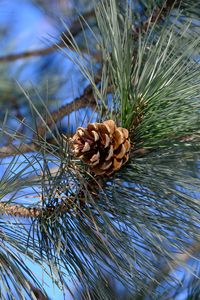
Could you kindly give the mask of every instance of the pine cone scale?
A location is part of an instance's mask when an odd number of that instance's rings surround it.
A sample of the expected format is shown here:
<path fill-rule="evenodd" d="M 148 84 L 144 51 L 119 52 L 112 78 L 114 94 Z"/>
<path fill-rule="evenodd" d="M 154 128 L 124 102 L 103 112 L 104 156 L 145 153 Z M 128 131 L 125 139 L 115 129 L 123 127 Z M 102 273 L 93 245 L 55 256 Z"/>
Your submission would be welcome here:
<path fill-rule="evenodd" d="M 126 140 L 123 145 L 124 145 L 124 146 L 126 150 L 126 152 L 128 152 L 130 148 L 131 144 L 130 146 L 130 141 L 128 140 Z"/>
<path fill-rule="evenodd" d="M 114 133 L 114 150 L 115 150 L 124 142 L 125 138 L 123 134 L 123 133 L 120 128 L 119 129 L 118 127 Z"/>
<path fill-rule="evenodd" d="M 91 133 L 92 133 L 94 137 L 94 141 L 97 142 L 99 139 L 99 135 L 96 131 L 92 130 Z"/>
<path fill-rule="evenodd" d="M 118 158 L 114 158 L 113 167 L 114 171 L 115 171 L 121 168 L 123 161 L 121 160 L 116 159 Z"/>
<path fill-rule="evenodd" d="M 108 161 L 101 164 L 101 166 L 99 166 L 102 171 L 103 169 L 103 171 L 108 169 L 112 164 L 112 160 L 110 161 Z"/>
<path fill-rule="evenodd" d="M 105 159 L 106 161 L 111 159 L 113 155 L 114 152 L 112 144 L 109 149 L 109 151 L 107 157 Z"/>
<path fill-rule="evenodd" d="M 104 148 L 107 148 L 108 147 L 110 143 L 110 139 L 108 135 L 106 134 L 104 135 L 102 135 L 102 143 L 104 146 Z"/>
<path fill-rule="evenodd" d="M 85 142 L 84 146 L 82 150 L 82 153 L 86 152 L 90 150 L 90 146 L 88 142 Z"/>
<path fill-rule="evenodd" d="M 108 128 L 107 129 L 112 136 L 116 128 L 116 126 L 113 120 L 106 120 L 108 121 L 104 121 L 104 125 Z"/>
<path fill-rule="evenodd" d="M 99 160 L 100 156 L 99 150 L 96 154 L 94 154 L 90 160 L 91 162 L 95 162 L 95 161 Z"/>
<path fill-rule="evenodd" d="M 117 150 L 119 150 L 116 152 L 118 152 L 115 156 L 115 158 L 120 159 L 122 159 L 126 153 L 127 152 L 125 147 L 123 143 L 122 146 L 121 144 Z"/>

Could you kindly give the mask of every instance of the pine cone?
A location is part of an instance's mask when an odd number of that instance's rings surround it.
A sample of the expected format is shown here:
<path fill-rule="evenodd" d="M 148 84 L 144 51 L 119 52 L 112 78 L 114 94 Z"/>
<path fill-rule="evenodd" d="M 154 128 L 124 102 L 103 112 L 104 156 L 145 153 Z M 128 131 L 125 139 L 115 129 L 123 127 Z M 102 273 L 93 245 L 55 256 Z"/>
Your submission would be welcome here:
<path fill-rule="evenodd" d="M 91 171 L 97 175 L 104 175 L 102 174 L 110 175 L 117 170 L 121 168 L 122 165 L 126 163 L 129 157 L 130 143 L 129 137 L 129 133 L 127 129 L 120 127 L 116 127 L 114 120 L 108 120 L 102 123 L 92 123 L 88 124 L 87 128 L 79 127 L 74 135 L 71 140 L 71 146 L 73 154 L 81 159 L 90 166 Z"/>

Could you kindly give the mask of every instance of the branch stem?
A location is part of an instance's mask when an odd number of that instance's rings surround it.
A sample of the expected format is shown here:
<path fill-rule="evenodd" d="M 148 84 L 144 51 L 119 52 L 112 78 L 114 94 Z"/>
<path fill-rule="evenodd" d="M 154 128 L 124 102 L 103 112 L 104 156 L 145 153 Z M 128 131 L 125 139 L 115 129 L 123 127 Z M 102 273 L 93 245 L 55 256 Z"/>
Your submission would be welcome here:
<path fill-rule="evenodd" d="M 19 205 L 10 204 L 4 203 L 0 203 L 0 214 L 15 216 L 22 217 L 37 217 L 42 214 L 42 209 L 38 208 L 33 208 L 35 207 L 30 208 Z"/>

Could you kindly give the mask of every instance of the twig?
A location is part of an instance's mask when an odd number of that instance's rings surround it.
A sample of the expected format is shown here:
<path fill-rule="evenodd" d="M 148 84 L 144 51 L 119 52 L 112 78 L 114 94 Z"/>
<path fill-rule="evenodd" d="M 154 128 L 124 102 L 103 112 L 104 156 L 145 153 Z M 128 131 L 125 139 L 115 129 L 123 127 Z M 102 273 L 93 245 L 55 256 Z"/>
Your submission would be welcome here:
<path fill-rule="evenodd" d="M 26 144 L 22 144 L 19 146 L 18 147 L 11 144 L 6 146 L 1 147 L 0 150 L 0 158 L 2 158 L 15 155 L 22 153 L 26 153 L 36 151 L 38 148 L 36 144 L 31 142 L 31 143 Z"/>
<path fill-rule="evenodd" d="M 76 98 L 75 100 L 61 107 L 56 111 L 51 114 L 51 117 L 48 117 L 45 124 L 38 125 L 38 134 L 39 136 L 43 136 L 46 129 L 46 125 L 51 126 L 53 122 L 57 122 L 60 119 L 76 110 L 86 107 L 91 107 L 95 108 L 96 104 L 95 98 L 94 97 L 93 90 L 91 85 L 88 85 L 81 96 Z M 15 155 L 22 153 L 26 153 L 38 150 L 38 148 L 39 148 L 37 144 L 33 142 L 27 144 L 23 144 L 19 146 L 8 145 L 0 148 L 0 158 L 2 158 Z M 98 78 L 94 79 L 97 83 Z"/>
<path fill-rule="evenodd" d="M 143 148 L 139 148 L 135 150 L 131 151 L 130 156 L 130 157 L 134 158 L 133 157 L 143 156 L 152 151 L 154 149 L 152 148 L 147 148 L 141 147 Z"/>
<path fill-rule="evenodd" d="M 30 285 L 31 289 L 35 296 L 37 300 L 50 300 L 50 298 L 42 292 L 43 291 L 33 285 L 30 281 L 29 283 L 29 287 Z"/>
<path fill-rule="evenodd" d="M 23 217 L 37 217 L 42 214 L 42 209 L 40 208 L 30 208 L 19 205 L 13 205 L 5 203 L 0 203 L 0 214 L 10 215 L 14 216 Z"/>
<path fill-rule="evenodd" d="M 149 291 L 155 290 L 156 287 L 162 283 L 169 274 L 171 272 L 177 268 L 179 266 L 183 266 L 189 259 L 193 257 L 194 258 L 199 252 L 200 254 L 200 241 L 199 239 L 193 243 L 188 250 L 183 253 L 180 253 L 176 255 L 171 262 L 167 264 L 167 263 L 163 265 L 164 266 L 159 269 L 159 273 L 152 281 L 152 282 L 149 287 Z"/>
<path fill-rule="evenodd" d="M 70 41 L 71 37 L 69 33 L 66 34 L 61 36 L 61 41 L 57 43 L 45 48 L 22 52 L 23 53 L 5 55 L 0 57 L 0 63 L 2 63 L 14 61 L 20 59 L 24 59 L 28 58 L 42 55 L 46 55 L 60 48 L 65 48 L 66 46 L 70 47 L 71 45 Z M 69 30 L 70 31 L 72 36 L 74 37 L 79 34 L 82 30 L 82 29 L 86 27 L 86 22 L 80 22 L 80 18 L 77 18 L 72 24 Z M 93 9 L 81 15 L 83 19 L 86 19 L 91 17 L 95 17 L 95 13 Z"/>
<path fill-rule="evenodd" d="M 70 114 L 72 112 L 81 108 L 88 107 L 86 106 L 95 108 L 96 106 L 96 101 L 94 96 L 93 89 L 91 84 L 89 84 L 85 89 L 83 93 L 80 97 L 77 97 L 74 101 L 63 106 L 58 109 L 58 110 L 51 113 L 51 116 L 48 116 L 46 120 L 45 119 L 45 124 L 42 124 L 38 126 L 38 135 L 43 136 L 44 133 L 46 129 L 46 125 L 51 126 L 53 122 L 54 123 L 61 119 L 65 116 Z M 95 83 L 98 83 L 100 81 L 100 77 L 96 76 L 95 80 L 94 78 Z"/>
<path fill-rule="evenodd" d="M 55 210 L 59 210 L 60 213 L 65 213 L 69 211 L 74 208 L 73 203 L 75 199 L 75 197 L 67 197 L 63 202 L 57 205 L 47 206 L 43 208 L 35 207 L 26 207 L 22 205 L 16 204 L 11 204 L 3 202 L 0 202 L 0 215 L 6 215 L 18 217 L 29 218 L 37 218 L 48 215 L 48 216 L 52 214 Z M 81 204 L 85 204 L 84 200 Z M 83 191 L 80 191 L 80 196 L 82 195 L 81 192 Z"/>
<path fill-rule="evenodd" d="M 166 0 L 163 6 L 161 8 L 158 4 L 156 7 L 153 11 L 151 15 L 146 21 L 142 22 L 138 25 L 134 27 L 134 32 L 137 38 L 139 31 L 142 31 L 146 32 L 149 27 L 150 24 L 153 24 L 163 17 L 171 8 L 179 6 L 180 2 L 180 0 Z"/>

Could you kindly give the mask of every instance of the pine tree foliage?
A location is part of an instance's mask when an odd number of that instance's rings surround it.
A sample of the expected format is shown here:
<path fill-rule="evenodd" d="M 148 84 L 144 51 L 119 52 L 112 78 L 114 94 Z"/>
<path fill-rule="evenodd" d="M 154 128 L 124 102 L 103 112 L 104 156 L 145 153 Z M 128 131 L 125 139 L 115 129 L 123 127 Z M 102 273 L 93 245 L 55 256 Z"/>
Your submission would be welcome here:
<path fill-rule="evenodd" d="M 35 287 L 46 297 L 45 285 L 35 276 L 26 262 L 25 258 L 40 266 L 47 275 L 63 292 L 63 298 L 84 299 L 173 299 L 184 289 L 188 289 L 188 299 L 198 299 L 200 238 L 199 239 L 200 216 L 199 201 L 200 189 L 199 170 L 200 130 L 199 121 L 200 101 L 199 97 L 200 85 L 200 69 L 198 59 L 200 44 L 198 22 L 200 17 L 198 9 L 199 4 L 189 0 L 180 2 L 168 1 L 140 1 L 146 18 L 143 22 L 130 1 L 102 0 L 94 3 L 95 21 L 92 27 L 83 16 L 79 18 L 83 29 L 81 46 L 63 21 L 62 41 L 65 47 L 58 43 L 58 51 L 63 52 L 62 60 L 70 58 L 90 85 L 81 99 L 91 106 L 91 110 L 87 107 L 82 115 L 75 114 L 75 122 L 68 114 L 68 127 L 64 137 L 61 125 L 63 114 L 62 108 L 56 113 L 52 113 L 49 108 L 54 98 L 46 101 L 44 95 L 45 77 L 41 83 L 41 89 L 32 87 L 27 88 L 18 82 L 11 91 L 17 98 L 23 96 L 22 103 L 26 102 L 27 119 L 13 117 L 2 109 L 1 137 L 12 144 L 12 149 L 4 144 L 0 150 L 2 174 L 0 181 L 1 236 L 0 259 L 0 271 L 1 299 L 36 299 Z M 113 118 L 117 125 L 129 129 L 131 140 L 130 160 L 119 171 L 110 176 L 93 176 L 86 165 L 70 152 L 70 137 L 75 126 L 86 126 L 92 120 L 100 122 Z M 2 76 L 0 84 L 0 89 L 10 91 L 10 87 L 4 85 Z M 179 277 L 177 271 L 182 268 L 187 276 Z M 102 58 L 100 62 L 94 60 L 94 53 Z M 5 158 L 11 151 L 15 154 L 12 158 Z M 50 87 L 52 94 L 56 86 L 55 82 Z M 91 103 L 91 93 L 96 101 Z M 76 111 L 75 106 L 69 112 Z M 12 121 L 18 126 L 12 127 Z M 64 83 L 61 77 L 60 86 Z M 85 107 L 82 103 L 78 108 Z"/>

